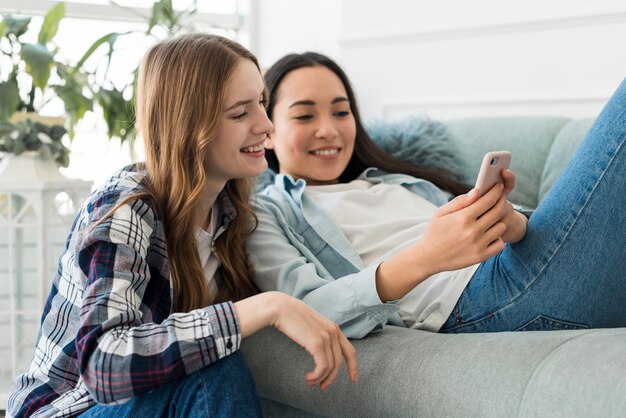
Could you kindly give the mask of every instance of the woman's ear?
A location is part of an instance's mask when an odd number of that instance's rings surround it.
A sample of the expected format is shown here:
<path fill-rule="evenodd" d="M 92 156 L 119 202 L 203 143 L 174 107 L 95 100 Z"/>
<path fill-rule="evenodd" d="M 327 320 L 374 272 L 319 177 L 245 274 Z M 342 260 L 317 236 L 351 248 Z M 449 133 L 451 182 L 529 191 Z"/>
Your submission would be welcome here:
<path fill-rule="evenodd" d="M 264 147 L 267 149 L 273 149 L 273 143 L 270 134 L 268 134 L 267 137 L 264 142 Z"/>

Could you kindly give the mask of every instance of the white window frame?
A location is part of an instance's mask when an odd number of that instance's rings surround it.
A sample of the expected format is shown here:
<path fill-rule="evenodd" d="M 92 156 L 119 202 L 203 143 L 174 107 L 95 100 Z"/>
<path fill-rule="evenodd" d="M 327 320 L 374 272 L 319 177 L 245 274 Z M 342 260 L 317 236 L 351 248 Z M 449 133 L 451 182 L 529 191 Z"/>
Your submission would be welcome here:
<path fill-rule="evenodd" d="M 107 20 L 123 22 L 142 22 L 146 19 L 140 16 L 149 16 L 151 12 L 150 8 L 117 7 L 109 5 L 85 3 L 73 1 L 65 1 L 66 11 L 66 17 L 79 18 L 98 20 Z M 192 23 L 199 23 L 211 27 L 215 27 L 228 30 L 234 30 L 237 34 L 243 29 L 244 19 L 241 13 L 238 10 L 235 14 L 215 13 L 203 13 L 199 12 L 195 14 L 192 19 Z M 44 15 L 58 1 L 44 0 L 3 0 L 0 9 L 0 13 L 16 13 L 30 15 Z"/>

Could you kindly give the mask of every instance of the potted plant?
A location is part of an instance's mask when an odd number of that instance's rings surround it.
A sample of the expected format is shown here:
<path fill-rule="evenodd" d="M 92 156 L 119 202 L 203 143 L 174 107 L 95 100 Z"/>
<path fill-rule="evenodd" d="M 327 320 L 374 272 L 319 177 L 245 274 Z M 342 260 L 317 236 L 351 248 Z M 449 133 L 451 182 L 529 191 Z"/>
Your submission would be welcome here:
<path fill-rule="evenodd" d="M 107 76 L 109 66 L 116 50 L 116 42 L 121 38 L 138 31 L 113 32 L 101 37 L 92 44 L 77 63 L 73 64 L 62 58 L 58 48 L 53 41 L 65 13 L 64 3 L 58 3 L 46 14 L 35 44 L 24 41 L 32 18 L 3 15 L 0 25 L 0 152 L 18 155 L 26 151 L 38 152 L 41 158 L 55 161 L 62 166 L 68 166 L 70 152 L 60 139 L 67 133 L 73 138 L 76 124 L 82 119 L 86 112 L 94 110 L 94 104 L 101 109 L 109 137 L 119 137 L 122 142 L 134 139 L 134 119 L 132 113 L 135 95 L 134 84 L 138 67 L 131 68 L 126 84 L 116 87 Z M 184 24 L 197 10 L 195 1 L 184 11 L 175 11 L 170 0 L 155 1 L 149 16 L 144 16 L 147 26 L 144 35 L 157 40 L 187 29 Z M 43 118 L 38 114 L 53 101 L 62 101 L 67 121 L 60 119 Z M 92 64 L 93 70 L 86 70 L 86 64 Z M 114 2 L 110 1 L 112 5 L 123 8 Z"/>
<path fill-rule="evenodd" d="M 133 112 L 136 94 L 135 86 L 139 63 L 130 70 L 125 84 L 120 86 L 114 86 L 107 77 L 109 66 L 115 54 L 117 42 L 124 37 L 140 34 L 155 41 L 183 32 L 191 30 L 190 20 L 197 11 L 197 0 L 193 0 L 185 10 L 175 10 L 172 4 L 172 0 L 159 0 L 154 2 L 150 15 L 141 16 L 147 25 L 146 31 L 111 32 L 96 40 L 88 49 L 76 65 L 80 69 L 87 61 L 96 59 L 100 63 L 93 72 L 93 81 L 96 88 L 91 88 L 94 99 L 102 110 L 102 115 L 107 125 L 109 138 L 119 137 L 121 142 L 134 140 L 135 133 Z M 138 13 L 118 4 L 114 0 L 108 0 L 111 5 L 135 14 Z"/>
<path fill-rule="evenodd" d="M 47 12 L 35 43 L 23 41 L 31 23 L 31 17 L 2 16 L 0 23 L 0 104 L 0 151 L 17 155 L 27 151 L 36 151 L 44 159 L 53 160 L 63 166 L 67 166 L 69 152 L 61 140 L 67 131 L 64 126 L 66 123 L 71 137 L 76 124 L 92 106 L 93 99 L 83 93 L 88 90 L 88 74 L 78 66 L 72 66 L 61 58 L 57 47 L 53 41 L 65 12 L 64 3 L 58 3 Z M 65 117 L 58 118 L 42 117 L 39 113 L 55 100 L 59 100 L 63 103 Z"/>

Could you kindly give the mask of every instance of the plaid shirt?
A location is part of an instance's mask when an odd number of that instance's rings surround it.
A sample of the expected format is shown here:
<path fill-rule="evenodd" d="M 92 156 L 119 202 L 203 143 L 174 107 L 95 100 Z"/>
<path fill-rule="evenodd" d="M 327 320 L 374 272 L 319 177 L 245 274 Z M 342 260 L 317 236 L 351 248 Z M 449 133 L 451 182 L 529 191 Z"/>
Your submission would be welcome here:
<path fill-rule="evenodd" d="M 78 415 L 97 403 L 112 404 L 121 403 L 203 368 L 239 349 L 241 337 L 238 320 L 231 302 L 210 306 L 185 313 L 171 313 L 170 267 L 163 225 L 154 205 L 148 200 L 134 200 L 122 206 L 96 228 L 92 226 L 122 199 L 144 189 L 140 183 L 147 174 L 141 165 L 131 165 L 117 172 L 100 188 L 92 193 L 75 220 L 43 313 L 33 359 L 29 370 L 13 379 L 7 412 L 14 417 L 66 417 Z M 223 192 L 218 201 L 221 214 L 221 223 L 224 228 L 235 215 L 234 208 Z"/>

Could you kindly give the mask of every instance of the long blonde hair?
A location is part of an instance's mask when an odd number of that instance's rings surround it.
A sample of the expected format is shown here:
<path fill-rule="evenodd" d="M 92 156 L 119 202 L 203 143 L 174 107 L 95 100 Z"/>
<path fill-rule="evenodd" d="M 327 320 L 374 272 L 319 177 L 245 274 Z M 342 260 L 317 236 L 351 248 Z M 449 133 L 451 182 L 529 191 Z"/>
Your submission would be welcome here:
<path fill-rule="evenodd" d="M 227 182 L 225 189 L 238 214 L 216 241 L 216 248 L 221 264 L 220 270 L 222 279 L 217 296 L 210 301 L 208 284 L 204 276 L 195 241 L 194 209 L 201 195 L 205 181 L 204 162 L 208 144 L 214 139 L 223 109 L 227 84 L 237 65 L 243 59 L 250 60 L 259 68 L 256 58 L 241 45 L 220 36 L 195 33 L 176 37 L 157 44 L 145 56 L 139 72 L 136 116 L 138 129 L 144 142 L 148 175 L 146 185 L 149 196 L 154 200 L 163 219 L 173 284 L 173 312 L 184 312 L 216 302 L 242 299 L 259 291 L 252 281 L 252 268 L 244 248 L 244 241 L 252 231 L 256 219 L 248 203 L 253 183 L 250 179 L 235 179 Z"/>

